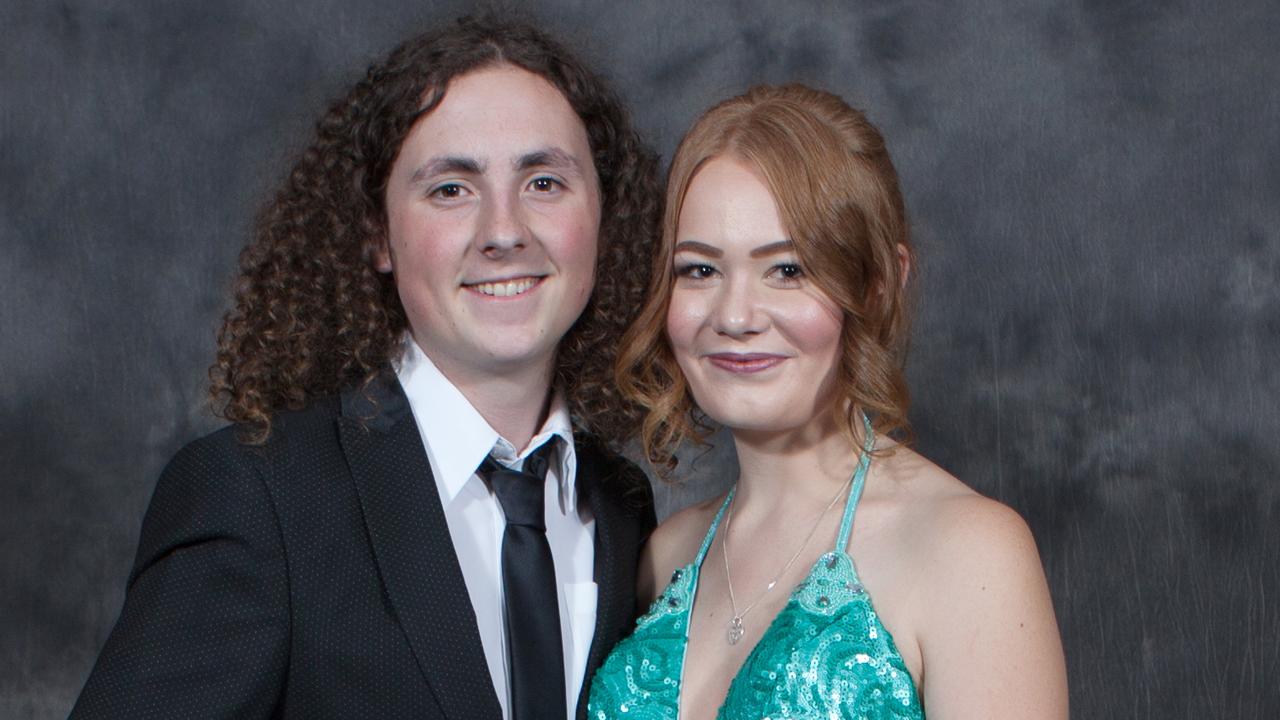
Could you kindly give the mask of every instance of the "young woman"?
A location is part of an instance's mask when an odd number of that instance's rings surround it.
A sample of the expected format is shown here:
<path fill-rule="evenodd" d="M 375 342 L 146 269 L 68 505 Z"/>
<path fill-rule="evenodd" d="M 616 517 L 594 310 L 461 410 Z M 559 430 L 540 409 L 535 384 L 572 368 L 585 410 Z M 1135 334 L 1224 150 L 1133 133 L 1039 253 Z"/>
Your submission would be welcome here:
<path fill-rule="evenodd" d="M 670 172 L 662 240 L 646 306 L 624 340 L 618 366 L 621 389 L 648 409 L 642 436 L 650 461 L 671 468 L 676 444 L 704 436 L 706 418 L 726 427 L 733 436 L 741 474 L 728 496 L 676 513 L 653 534 L 642 562 L 638 583 L 641 602 L 652 605 L 631 636 L 618 645 L 595 678 L 589 707 L 592 718 L 921 718 L 1066 718 L 1067 699 L 1064 662 L 1053 609 L 1033 539 L 1022 519 L 893 439 L 909 435 L 902 357 L 908 334 L 907 281 L 913 258 L 896 174 L 877 129 L 835 95 L 795 85 L 757 88 L 708 110 L 682 140 Z"/>

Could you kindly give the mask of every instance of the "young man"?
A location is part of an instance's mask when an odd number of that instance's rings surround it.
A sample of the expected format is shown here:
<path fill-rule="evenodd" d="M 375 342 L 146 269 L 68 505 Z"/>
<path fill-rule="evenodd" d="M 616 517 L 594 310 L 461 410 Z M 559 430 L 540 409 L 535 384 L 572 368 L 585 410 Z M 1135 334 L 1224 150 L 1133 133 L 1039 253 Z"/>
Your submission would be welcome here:
<path fill-rule="evenodd" d="M 611 387 L 612 348 L 643 293 L 657 206 L 654 157 L 640 143 L 615 97 L 565 49 L 530 27 L 489 19 L 465 19 L 396 48 L 320 121 L 315 139 L 259 221 L 256 237 L 244 254 L 236 304 L 221 332 L 212 393 L 234 425 L 180 451 L 161 478 L 146 517 L 125 605 L 72 717 L 584 718 L 589 677 L 634 619 L 634 570 L 640 543 L 654 524 L 652 498 L 643 473 L 603 448 L 628 416 Z"/>

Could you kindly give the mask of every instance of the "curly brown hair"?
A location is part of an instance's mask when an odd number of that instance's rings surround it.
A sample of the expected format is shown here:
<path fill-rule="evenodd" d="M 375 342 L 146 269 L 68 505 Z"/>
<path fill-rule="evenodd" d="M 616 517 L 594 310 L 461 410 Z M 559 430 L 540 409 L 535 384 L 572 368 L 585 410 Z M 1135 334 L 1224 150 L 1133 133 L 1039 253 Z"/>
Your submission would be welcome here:
<path fill-rule="evenodd" d="M 611 374 L 618 339 L 642 303 L 660 205 L 656 155 L 640 140 L 619 98 L 569 50 L 529 24 L 490 16 L 463 18 L 405 42 L 369 69 L 364 77 L 318 121 L 315 139 L 297 160 L 280 189 L 258 214 L 254 236 L 241 255 L 234 307 L 224 316 L 208 395 L 217 413 L 241 425 L 246 442 L 263 443 L 270 434 L 273 412 L 300 408 L 313 398 L 366 384 L 387 370 L 400 353 L 407 320 L 391 275 L 376 272 L 371 259 L 388 232 L 384 198 L 388 175 L 403 142 L 415 123 L 441 103 L 452 78 L 504 62 L 542 77 L 560 90 L 585 126 L 600 185 L 602 206 L 595 290 L 585 310 L 559 345 L 555 380 L 566 393 L 577 428 L 616 443 L 631 430 L 638 415 L 616 391 Z"/>
<path fill-rule="evenodd" d="M 669 174 L 661 241 L 654 259 L 646 304 L 622 341 L 616 369 L 620 391 L 646 409 L 641 436 L 646 456 L 665 477 L 676 467 L 675 449 L 687 439 L 703 443 L 711 427 L 698 410 L 664 332 L 673 285 L 673 249 L 684 197 L 695 174 L 712 158 L 730 155 L 757 167 L 770 190 L 805 272 L 843 311 L 837 397 L 848 402 L 834 404 L 847 413 L 843 425 L 855 439 L 861 432 L 861 411 L 868 413 L 878 434 L 894 434 L 903 442 L 910 441 L 909 396 L 903 369 L 909 330 L 909 296 L 904 274 L 912 259 L 906 214 L 897 176 L 880 133 L 862 114 L 831 93 L 795 84 L 783 86 L 759 86 L 710 108 L 696 122 L 678 146 Z"/>

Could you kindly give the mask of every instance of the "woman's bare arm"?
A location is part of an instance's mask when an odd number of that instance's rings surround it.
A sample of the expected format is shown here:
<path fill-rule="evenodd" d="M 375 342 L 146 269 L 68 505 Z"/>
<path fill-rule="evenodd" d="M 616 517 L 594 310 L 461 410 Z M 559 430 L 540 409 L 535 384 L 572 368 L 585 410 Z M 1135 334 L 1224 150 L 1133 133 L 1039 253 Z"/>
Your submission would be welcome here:
<path fill-rule="evenodd" d="M 1067 681 L 1062 647 L 1052 603 L 1034 539 L 1022 518 L 1013 510 L 977 494 L 945 500 L 935 515 L 933 550 L 925 563 L 931 589 L 922 616 L 920 640 L 924 663 L 923 691 L 925 708 L 931 720 L 986 720 L 993 718 L 1064 720 L 1068 717 Z"/>

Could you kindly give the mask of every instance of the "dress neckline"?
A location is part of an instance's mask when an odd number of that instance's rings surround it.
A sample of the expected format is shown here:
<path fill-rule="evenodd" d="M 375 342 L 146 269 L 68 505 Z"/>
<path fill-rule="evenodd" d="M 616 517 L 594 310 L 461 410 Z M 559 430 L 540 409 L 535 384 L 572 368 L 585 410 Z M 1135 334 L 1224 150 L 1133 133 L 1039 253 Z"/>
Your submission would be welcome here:
<path fill-rule="evenodd" d="M 873 429 L 869 420 L 862 415 L 865 441 L 851 483 L 835 545 L 830 552 L 846 552 L 852 528 L 856 508 L 864 489 L 866 477 L 875 440 Z M 691 566 L 699 571 L 718 531 L 719 526 L 736 492 L 736 482 L 721 504 L 704 538 L 697 554 Z"/>
<path fill-rule="evenodd" d="M 794 587 L 783 605 L 735 671 L 724 697 L 719 700 L 718 720 L 736 720 L 769 716 L 910 718 L 920 720 L 924 717 L 917 689 L 892 636 L 880 620 L 869 593 L 862 585 L 853 561 L 846 550 L 855 508 L 862 493 L 872 446 L 869 438 L 851 484 L 837 545 L 817 558 L 804 581 Z M 648 717 L 680 718 L 692 610 L 696 597 L 699 572 L 717 528 L 727 510 L 727 496 L 710 527 L 696 559 L 674 572 L 669 583 L 638 622 L 635 633 L 619 643 L 595 677 L 589 706 L 595 718 Z"/>
<path fill-rule="evenodd" d="M 835 545 L 832 549 L 822 554 L 812 565 L 804 580 L 792 590 L 779 615 L 794 601 L 796 593 L 809 584 L 822 566 L 832 569 L 839 561 L 847 562 L 850 569 L 856 577 L 851 558 L 846 551 L 852 528 L 855 511 L 863 491 L 875 440 L 873 428 L 864 413 L 862 417 L 865 441 L 851 483 Z M 701 567 L 718 531 L 719 526 L 736 492 L 736 483 L 725 496 L 692 563 L 677 571 L 673 581 L 677 580 L 682 573 L 689 576 L 688 602 L 683 610 L 686 614 L 685 639 L 680 655 L 680 664 L 677 687 L 683 688 L 688 648 L 688 632 L 692 625 L 693 611 L 697 598 Z M 737 681 L 743 669 L 772 628 L 776 615 L 760 638 L 747 653 L 743 666 L 739 668 L 730 682 L 730 690 Z M 682 692 L 677 698 L 677 720 L 681 717 L 683 706 Z M 861 592 L 860 580 L 856 591 Z"/>

